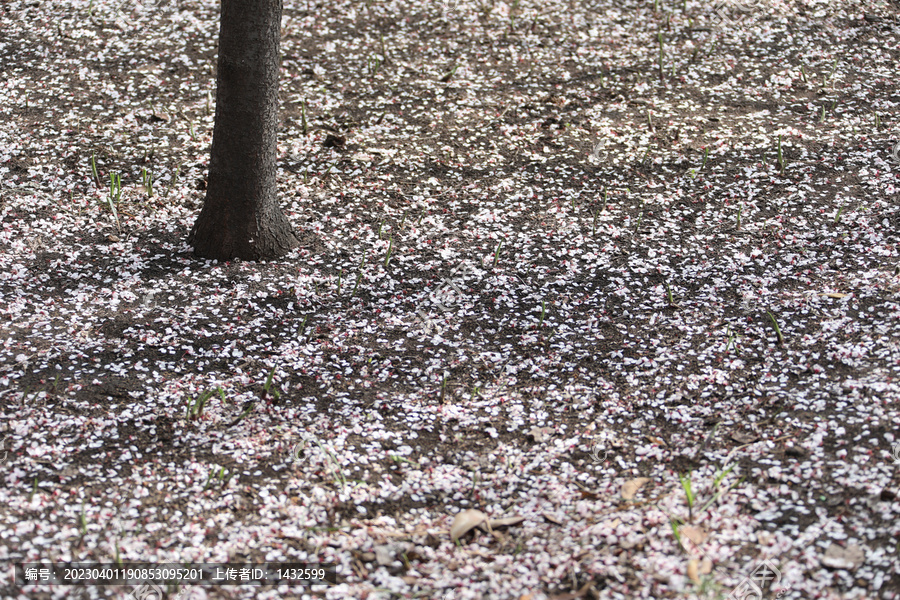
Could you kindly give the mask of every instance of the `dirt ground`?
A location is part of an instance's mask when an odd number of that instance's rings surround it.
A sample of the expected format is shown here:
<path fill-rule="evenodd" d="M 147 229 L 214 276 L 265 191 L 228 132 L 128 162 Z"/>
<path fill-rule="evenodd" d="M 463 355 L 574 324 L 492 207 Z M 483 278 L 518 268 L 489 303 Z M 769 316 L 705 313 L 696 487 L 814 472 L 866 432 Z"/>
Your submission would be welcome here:
<path fill-rule="evenodd" d="M 284 211 L 308 244 L 279 261 L 219 263 L 195 259 L 184 241 L 202 202 L 214 114 L 218 3 L 202 0 L 0 0 L 0 563 L 19 563 L 328 563 L 339 581 L 329 586 L 168 585 L 70 586 L 0 580 L 0 598 L 386 598 L 560 600 L 583 598 L 900 598 L 900 119 L 900 6 L 893 2 L 503 1 L 284 1 L 279 187 Z"/>

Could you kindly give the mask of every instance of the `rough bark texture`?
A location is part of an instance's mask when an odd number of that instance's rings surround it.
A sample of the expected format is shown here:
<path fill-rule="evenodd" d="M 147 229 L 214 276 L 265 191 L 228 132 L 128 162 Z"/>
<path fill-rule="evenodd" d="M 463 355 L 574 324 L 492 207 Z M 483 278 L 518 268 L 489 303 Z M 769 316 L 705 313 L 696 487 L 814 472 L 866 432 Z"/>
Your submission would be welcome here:
<path fill-rule="evenodd" d="M 206 198 L 188 240 L 197 255 L 205 258 L 258 260 L 280 257 L 299 244 L 277 201 L 276 167 L 280 54 L 280 37 L 282 0 L 222 0 L 219 41 L 216 110 Z"/>

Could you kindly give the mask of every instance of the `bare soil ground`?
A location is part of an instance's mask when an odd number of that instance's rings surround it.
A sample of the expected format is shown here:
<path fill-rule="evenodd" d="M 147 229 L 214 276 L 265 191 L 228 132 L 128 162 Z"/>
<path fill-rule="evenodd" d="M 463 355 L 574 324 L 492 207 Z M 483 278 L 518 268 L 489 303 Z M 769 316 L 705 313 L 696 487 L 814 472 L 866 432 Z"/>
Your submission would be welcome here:
<path fill-rule="evenodd" d="M 1 0 L 0 16 L 0 562 L 334 562 L 340 584 L 326 586 L 53 586 L 2 579 L 2 598 L 150 598 L 154 589 L 170 598 L 548 599 L 605 598 L 900 598 L 900 260 L 900 77 L 900 14 L 892 2 L 759 1 L 751 4 L 653 1 L 293 1 L 285 2 L 279 184 L 284 209 L 310 243 L 282 260 L 259 264 L 195 260 L 184 241 L 201 204 L 215 107 L 217 2 Z M 511 524 L 450 535 L 455 516 L 471 508 Z"/>

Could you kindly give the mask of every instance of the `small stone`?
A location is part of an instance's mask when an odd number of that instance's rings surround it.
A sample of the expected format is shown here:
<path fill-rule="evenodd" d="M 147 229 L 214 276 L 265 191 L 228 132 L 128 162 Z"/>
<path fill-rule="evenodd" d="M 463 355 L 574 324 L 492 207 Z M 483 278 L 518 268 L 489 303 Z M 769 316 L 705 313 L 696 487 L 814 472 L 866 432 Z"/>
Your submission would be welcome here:
<path fill-rule="evenodd" d="M 832 543 L 825 553 L 821 561 L 824 566 L 835 569 L 854 570 L 864 563 L 865 559 L 865 555 L 862 549 L 858 545 L 852 544 L 845 548 L 833 543 Z"/>
<path fill-rule="evenodd" d="M 385 545 L 375 547 L 375 559 L 378 564 L 382 566 L 387 566 L 394 562 L 394 555 L 390 547 Z"/>

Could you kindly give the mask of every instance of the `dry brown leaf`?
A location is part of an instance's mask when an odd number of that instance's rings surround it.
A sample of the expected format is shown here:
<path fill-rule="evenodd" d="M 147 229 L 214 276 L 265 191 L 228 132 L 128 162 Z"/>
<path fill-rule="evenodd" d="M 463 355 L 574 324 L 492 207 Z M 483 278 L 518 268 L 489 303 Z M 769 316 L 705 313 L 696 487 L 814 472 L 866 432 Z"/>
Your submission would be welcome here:
<path fill-rule="evenodd" d="M 510 526 L 518 524 L 524 521 L 524 517 L 517 515 L 496 519 L 490 519 L 482 512 L 476 509 L 468 509 L 457 514 L 451 525 L 450 532 L 452 541 L 455 541 L 476 527 L 479 527 L 484 530 L 489 532 L 496 528 Z"/>
<path fill-rule="evenodd" d="M 710 574 L 712 570 L 712 561 L 708 558 L 704 558 L 700 565 L 700 570 L 699 568 L 701 574 Z"/>
<path fill-rule="evenodd" d="M 454 542 L 474 528 L 488 521 L 487 516 L 482 512 L 476 509 L 468 509 L 457 514 L 452 523 L 450 530 L 451 540 Z"/>
<path fill-rule="evenodd" d="M 731 439 L 741 444 L 748 444 L 756 441 L 760 438 L 756 435 L 737 432 L 730 435 Z"/>
<path fill-rule="evenodd" d="M 594 589 L 591 582 L 588 582 L 581 588 L 577 591 L 551 597 L 551 600 L 576 600 L 579 598 L 585 597 L 587 595 Z"/>
<path fill-rule="evenodd" d="M 696 545 L 700 545 L 706 540 L 707 536 L 706 532 L 699 528 L 692 525 L 685 525 L 680 528 L 680 534 L 688 539 Z"/>
<path fill-rule="evenodd" d="M 633 499 L 641 487 L 645 484 L 650 481 L 650 478 L 642 477 L 630 480 L 623 485 L 621 494 L 624 499 L 629 500 Z"/>
<path fill-rule="evenodd" d="M 840 299 L 845 297 L 849 294 L 841 293 L 825 293 L 819 295 L 825 296 L 831 298 Z"/>
<path fill-rule="evenodd" d="M 546 520 L 554 524 L 559 525 L 563 525 L 563 520 L 549 513 L 545 512 L 541 514 Z"/>
<path fill-rule="evenodd" d="M 504 527 L 518 524 L 524 521 L 524 517 L 516 515 L 514 516 L 496 519 L 491 519 L 486 522 L 487 528 L 488 530 L 500 527 Z M 486 527 L 482 526 L 483 530 Z"/>
<path fill-rule="evenodd" d="M 699 567 L 698 560 L 695 558 L 689 560 L 687 567 L 687 575 L 690 580 L 695 584 L 700 584 L 699 571 Z"/>

